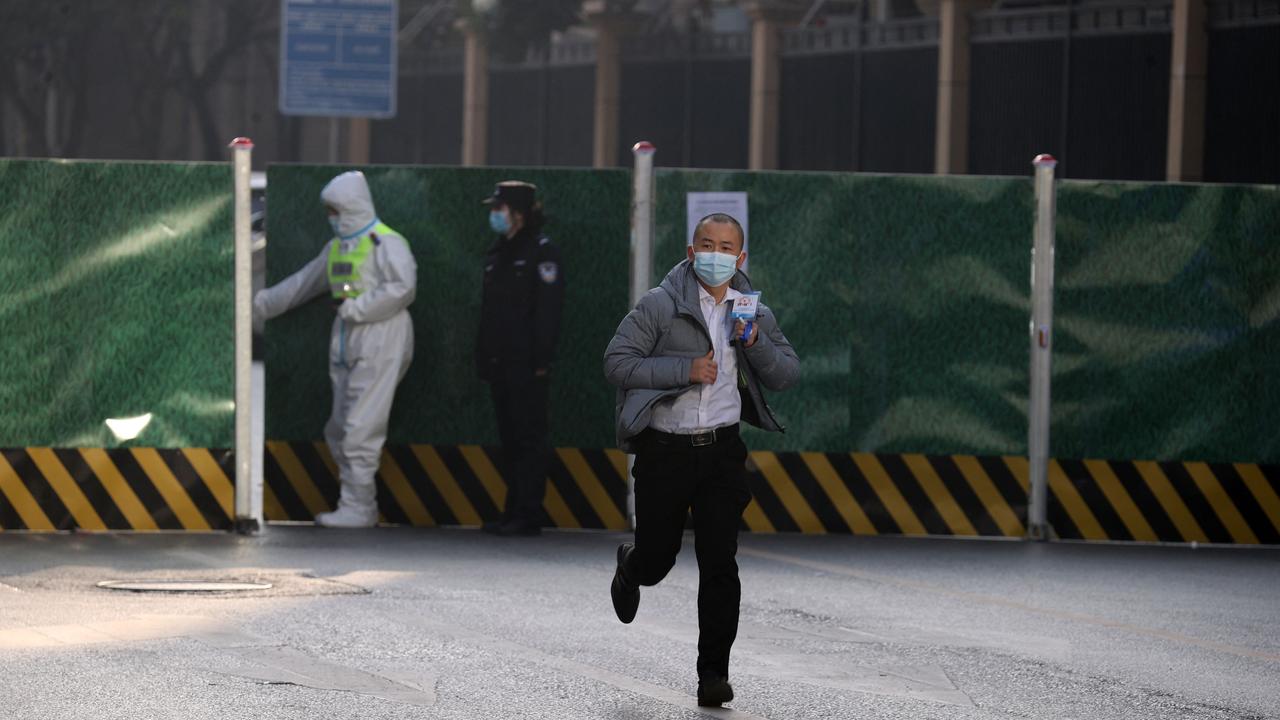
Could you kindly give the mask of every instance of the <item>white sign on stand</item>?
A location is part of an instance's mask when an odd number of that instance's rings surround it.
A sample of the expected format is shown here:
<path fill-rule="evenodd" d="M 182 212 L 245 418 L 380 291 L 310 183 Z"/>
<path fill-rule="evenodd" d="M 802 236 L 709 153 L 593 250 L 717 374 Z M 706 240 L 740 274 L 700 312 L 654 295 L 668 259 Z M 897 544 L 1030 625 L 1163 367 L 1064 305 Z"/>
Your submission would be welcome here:
<path fill-rule="evenodd" d="M 749 249 L 748 192 L 688 192 L 687 197 L 687 223 L 686 244 L 692 244 L 694 230 L 699 220 L 714 213 L 723 213 L 736 219 L 742 227 L 744 236 L 744 251 Z M 750 254 L 742 269 L 748 271 Z"/>

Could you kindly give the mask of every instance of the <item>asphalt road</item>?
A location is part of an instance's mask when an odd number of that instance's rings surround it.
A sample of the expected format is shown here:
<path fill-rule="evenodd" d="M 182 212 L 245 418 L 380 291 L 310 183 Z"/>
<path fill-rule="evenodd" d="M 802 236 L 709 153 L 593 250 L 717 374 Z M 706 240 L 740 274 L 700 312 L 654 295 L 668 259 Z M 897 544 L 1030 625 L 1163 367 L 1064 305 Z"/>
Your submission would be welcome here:
<path fill-rule="evenodd" d="M 673 573 L 658 587 L 644 590 L 637 622 L 625 627 L 614 618 L 607 592 L 619 533 L 550 532 L 538 538 L 501 539 L 467 529 L 328 531 L 278 526 L 252 539 L 226 535 L 0 535 L 0 718 L 700 718 L 1280 718 L 1280 551 L 848 537 L 744 536 L 740 556 L 744 589 L 742 623 L 731 672 L 738 699 L 724 710 L 701 710 L 694 705 L 697 578 L 690 541 Z M 95 587 L 100 580 L 253 580 L 273 583 L 270 590 L 211 595 L 120 592 Z"/>

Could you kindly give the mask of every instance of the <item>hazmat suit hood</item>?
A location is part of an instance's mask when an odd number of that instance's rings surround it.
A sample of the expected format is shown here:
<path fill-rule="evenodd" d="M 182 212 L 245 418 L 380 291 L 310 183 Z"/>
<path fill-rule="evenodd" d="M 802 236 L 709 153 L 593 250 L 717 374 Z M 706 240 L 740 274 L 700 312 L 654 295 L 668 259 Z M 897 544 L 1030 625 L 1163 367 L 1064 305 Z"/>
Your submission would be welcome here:
<path fill-rule="evenodd" d="M 339 214 L 339 234 L 341 239 L 349 239 L 362 234 L 372 228 L 377 223 L 377 215 L 366 179 L 361 171 L 349 171 L 334 177 L 323 189 L 320 196 L 323 203 L 337 210 Z"/>

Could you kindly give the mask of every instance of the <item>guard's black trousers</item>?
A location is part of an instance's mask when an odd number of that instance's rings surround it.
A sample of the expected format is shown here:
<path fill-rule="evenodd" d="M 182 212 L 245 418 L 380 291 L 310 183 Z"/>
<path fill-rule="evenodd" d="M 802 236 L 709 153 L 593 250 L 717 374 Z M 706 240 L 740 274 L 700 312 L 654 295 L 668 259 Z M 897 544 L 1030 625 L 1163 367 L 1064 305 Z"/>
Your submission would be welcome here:
<path fill-rule="evenodd" d="M 699 571 L 698 611 L 699 633 L 697 670 L 700 676 L 712 674 L 728 677 L 729 653 L 737 633 L 741 588 L 736 560 L 737 538 L 741 516 L 750 500 L 745 471 L 746 447 L 736 434 L 705 447 L 661 443 L 655 433 L 647 430 L 639 437 L 634 467 L 636 524 L 635 547 L 624 568 L 628 580 L 650 587 L 661 581 L 672 568 L 680 550 L 688 512 L 692 511 L 696 555 Z"/>
<path fill-rule="evenodd" d="M 544 520 L 543 503 L 546 487 L 547 468 L 551 450 L 549 438 L 548 407 L 548 391 L 549 377 L 531 377 L 514 380 L 505 380 L 491 383 L 491 390 L 502 448 L 501 471 L 509 486 L 502 521 L 541 526 Z"/>

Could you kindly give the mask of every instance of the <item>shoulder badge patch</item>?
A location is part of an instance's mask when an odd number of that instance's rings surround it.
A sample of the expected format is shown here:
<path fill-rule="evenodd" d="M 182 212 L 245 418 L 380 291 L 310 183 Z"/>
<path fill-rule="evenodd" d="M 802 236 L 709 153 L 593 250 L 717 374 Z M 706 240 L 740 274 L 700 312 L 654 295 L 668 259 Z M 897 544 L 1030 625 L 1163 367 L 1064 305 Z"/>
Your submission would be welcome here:
<path fill-rule="evenodd" d="M 539 274 L 542 281 L 547 284 L 554 284 L 558 276 L 558 263 L 549 261 L 539 263 L 538 268 Z"/>

